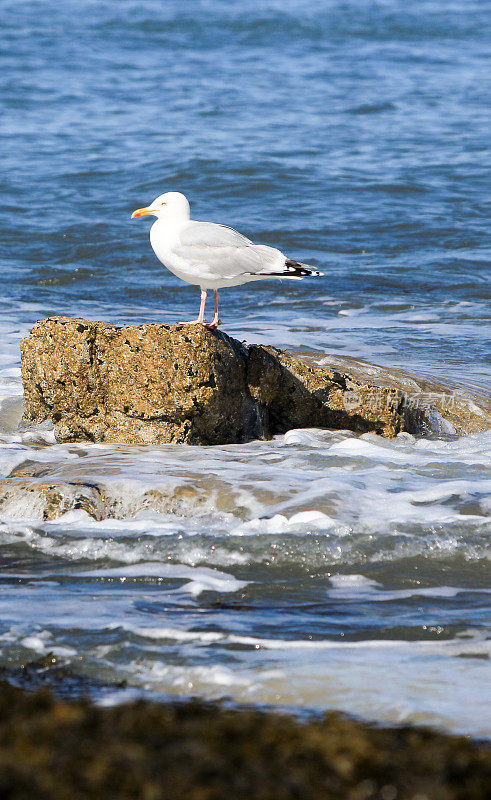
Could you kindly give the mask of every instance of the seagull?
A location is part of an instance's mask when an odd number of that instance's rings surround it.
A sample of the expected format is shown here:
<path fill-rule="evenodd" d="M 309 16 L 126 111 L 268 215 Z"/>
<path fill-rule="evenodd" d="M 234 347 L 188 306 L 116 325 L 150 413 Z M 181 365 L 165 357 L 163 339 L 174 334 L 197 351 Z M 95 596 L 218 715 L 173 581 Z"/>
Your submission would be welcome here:
<path fill-rule="evenodd" d="M 219 297 L 218 288 L 241 285 L 253 281 L 275 278 L 300 279 L 307 276 L 319 276 L 323 274 L 309 265 L 288 258 L 278 249 L 266 245 L 256 244 L 232 228 L 218 223 L 190 220 L 190 204 L 184 194 L 172 191 L 159 195 L 149 206 L 137 209 L 132 213 L 131 219 L 153 214 L 156 218 L 150 230 L 150 243 L 158 259 L 171 272 L 184 281 L 201 287 L 201 301 L 197 319 L 179 324 L 201 324 L 213 331 L 219 326 L 218 307 Z M 205 323 L 205 308 L 207 291 L 212 289 L 214 293 L 214 317 L 211 323 Z"/>

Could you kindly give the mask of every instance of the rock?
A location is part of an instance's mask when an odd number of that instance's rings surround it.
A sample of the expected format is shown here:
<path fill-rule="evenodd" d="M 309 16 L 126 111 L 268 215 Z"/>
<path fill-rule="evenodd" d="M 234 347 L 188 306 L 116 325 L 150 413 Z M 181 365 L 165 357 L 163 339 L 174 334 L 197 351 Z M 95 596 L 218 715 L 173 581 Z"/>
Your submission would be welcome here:
<path fill-rule="evenodd" d="M 383 387 L 399 388 L 405 395 L 406 408 L 428 407 L 432 432 L 451 432 L 451 428 L 459 435 L 488 430 L 491 426 L 491 402 L 489 394 L 483 390 L 473 389 L 463 389 L 457 385 L 449 386 L 437 381 L 412 375 L 398 369 L 389 369 L 350 357 L 329 355 L 322 359 L 322 365 L 329 369 L 347 372 L 357 380 L 369 380 L 371 384 Z M 435 419 L 439 414 L 440 420 Z"/>
<path fill-rule="evenodd" d="M 275 350 L 270 347 L 254 345 L 247 347 L 223 333 L 196 326 L 149 324 L 123 327 L 80 319 L 56 317 L 39 321 L 21 343 L 22 373 L 25 396 L 24 421 L 38 423 L 48 419 L 54 423 L 57 442 L 84 441 L 141 444 L 178 442 L 205 445 L 245 442 L 257 438 L 268 438 L 293 428 L 308 427 L 340 428 L 392 437 L 404 430 L 413 433 L 435 432 L 439 428 L 453 433 L 455 426 L 447 425 L 435 409 L 411 398 L 398 386 L 376 382 Z"/>
<path fill-rule="evenodd" d="M 259 436 L 261 431 L 257 407 L 247 390 L 246 373 L 247 353 L 238 342 L 200 327 L 166 326 L 154 324 L 120 328 L 106 324 L 66 318 L 52 318 L 37 323 L 28 338 L 21 341 L 22 369 L 25 397 L 24 419 L 34 422 L 50 419 L 54 422 L 57 441 L 99 441 L 142 444 L 180 442 L 199 444 L 245 441 Z"/>
<path fill-rule="evenodd" d="M 100 491 L 96 485 L 72 482 L 42 482 L 26 479 L 9 477 L 0 481 L 0 516 L 20 519 L 25 518 L 36 518 L 50 521 L 55 519 L 70 510 L 81 509 L 85 511 L 94 519 L 100 520 L 106 517 L 103 511 L 104 504 Z"/>
<path fill-rule="evenodd" d="M 58 665 L 52 653 L 40 661 L 17 669 L 0 668 L 0 773 L 0 795 L 7 800 L 108 800 L 161 799 L 190 800 L 236 800 L 249 797 L 258 800 L 437 800 L 483 800 L 488 797 L 491 778 L 491 754 L 488 744 L 422 727 L 370 725 L 335 712 L 301 717 L 255 707 L 233 708 L 224 704 L 194 700 L 158 703 L 143 699 L 129 703 L 116 693 L 122 686 L 110 686 L 109 703 L 97 704 L 75 698 L 80 695 L 101 697 L 102 687 L 92 678 Z"/>
<path fill-rule="evenodd" d="M 424 408 L 406 409 L 404 393 L 394 387 L 379 387 L 354 380 L 350 375 L 311 364 L 307 361 L 267 347 L 251 346 L 249 350 L 248 390 L 263 410 L 263 424 L 269 434 L 283 433 L 290 429 L 313 427 L 343 429 L 361 432 L 373 432 L 390 438 L 405 430 L 412 432 L 422 432 L 429 429 L 430 423 L 428 410 Z"/>
<path fill-rule="evenodd" d="M 166 489 L 157 487 L 139 490 L 133 485 L 126 490 L 113 491 L 110 484 L 82 481 L 62 480 L 46 476 L 45 471 L 33 467 L 30 471 L 26 461 L 21 469 L 14 469 L 8 477 L 0 480 L 0 518 L 55 520 L 69 511 L 81 509 L 97 521 L 108 519 L 125 519 L 134 517 L 142 512 L 152 512 L 158 514 L 177 514 L 181 516 L 192 516 L 205 510 L 207 503 L 207 495 L 192 486 L 179 486 Z"/>

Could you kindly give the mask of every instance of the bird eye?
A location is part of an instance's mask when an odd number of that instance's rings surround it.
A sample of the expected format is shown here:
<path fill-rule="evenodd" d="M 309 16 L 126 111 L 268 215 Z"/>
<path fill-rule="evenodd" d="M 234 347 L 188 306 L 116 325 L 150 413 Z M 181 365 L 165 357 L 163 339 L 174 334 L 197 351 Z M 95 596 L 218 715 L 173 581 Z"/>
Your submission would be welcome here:
<path fill-rule="evenodd" d="M 162 202 L 161 205 L 164 206 L 166 205 L 166 202 Z"/>

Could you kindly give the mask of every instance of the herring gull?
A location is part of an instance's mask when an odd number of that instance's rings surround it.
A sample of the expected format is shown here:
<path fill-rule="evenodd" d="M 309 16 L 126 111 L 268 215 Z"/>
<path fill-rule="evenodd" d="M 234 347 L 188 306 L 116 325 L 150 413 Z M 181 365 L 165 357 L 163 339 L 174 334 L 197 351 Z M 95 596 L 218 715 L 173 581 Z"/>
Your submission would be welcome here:
<path fill-rule="evenodd" d="M 235 230 L 222 224 L 191 220 L 189 202 L 183 194 L 178 192 L 167 192 L 157 197 L 149 206 L 135 210 L 131 218 L 152 214 L 157 217 L 150 230 L 150 243 L 157 257 L 166 268 L 182 280 L 201 287 L 201 302 L 198 318 L 183 324 L 201 324 L 213 330 L 219 325 L 218 312 L 219 288 L 241 285 L 253 281 L 275 278 L 300 279 L 307 276 L 318 276 L 323 274 L 308 265 L 288 258 L 278 249 L 266 245 L 256 244 Z M 211 288 L 214 292 L 214 317 L 211 323 L 205 323 L 204 317 L 207 292 Z"/>

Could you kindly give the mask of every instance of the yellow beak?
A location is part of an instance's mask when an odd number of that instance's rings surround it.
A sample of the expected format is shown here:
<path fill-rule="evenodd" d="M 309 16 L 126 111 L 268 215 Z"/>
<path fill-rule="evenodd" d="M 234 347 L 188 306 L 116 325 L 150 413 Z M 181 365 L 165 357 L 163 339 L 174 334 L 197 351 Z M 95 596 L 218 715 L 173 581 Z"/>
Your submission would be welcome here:
<path fill-rule="evenodd" d="M 131 219 L 143 216 L 143 215 L 152 214 L 154 213 L 154 209 L 153 209 L 149 207 L 144 207 L 146 208 L 141 208 L 137 209 L 132 213 L 131 218 Z"/>

